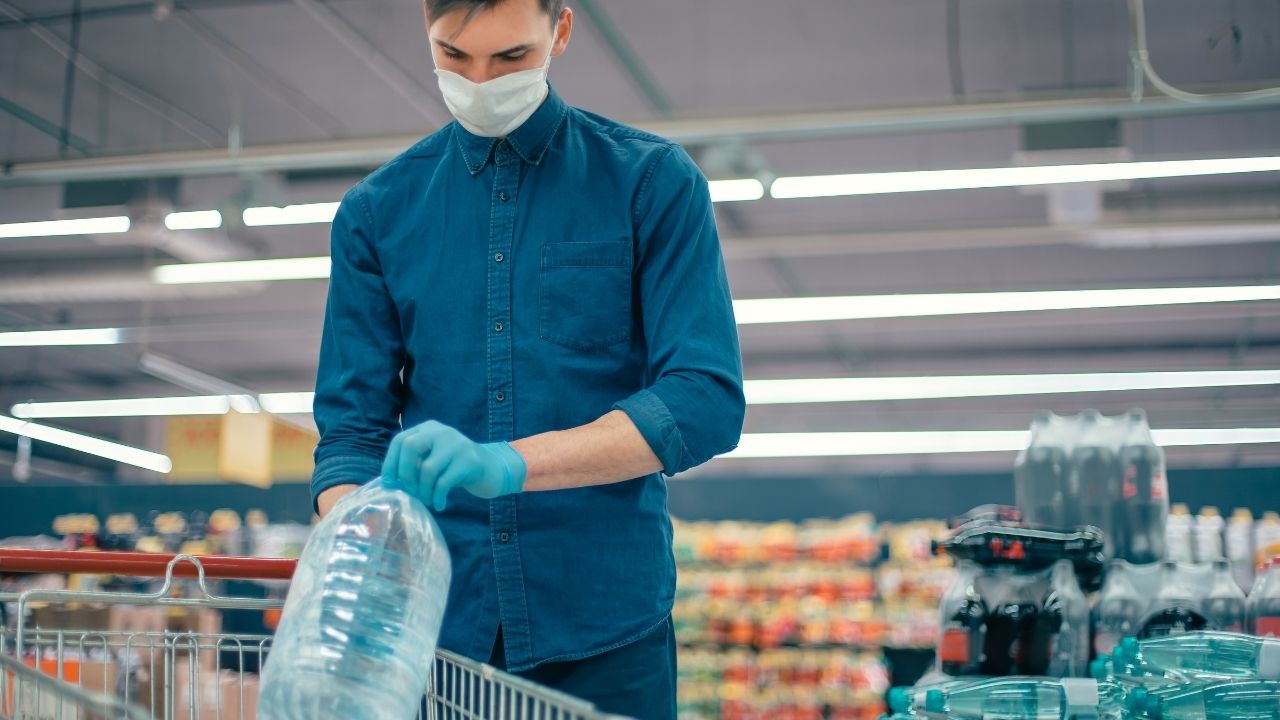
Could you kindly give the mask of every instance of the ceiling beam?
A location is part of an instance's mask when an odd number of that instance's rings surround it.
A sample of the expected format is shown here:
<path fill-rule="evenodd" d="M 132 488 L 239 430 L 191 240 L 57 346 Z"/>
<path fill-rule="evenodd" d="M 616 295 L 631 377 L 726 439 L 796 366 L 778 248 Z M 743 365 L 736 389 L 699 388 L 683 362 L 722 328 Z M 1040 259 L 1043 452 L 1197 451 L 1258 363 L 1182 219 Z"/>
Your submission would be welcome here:
<path fill-rule="evenodd" d="M 1014 127 L 1029 123 L 1058 122 L 1109 118 L 1138 119 L 1280 109 L 1280 97 L 1250 100 L 1233 98 L 1201 103 L 1188 103 L 1168 98 L 1151 98 L 1135 101 L 1111 94 L 1086 96 L 1026 96 L 969 103 L 807 113 L 692 119 L 666 119 L 635 123 L 639 128 L 690 146 L 715 145 L 731 140 L 743 142 L 773 142 L 965 130 L 996 127 Z M 351 139 L 322 142 L 250 146 L 233 155 L 223 149 L 170 152 L 127 156 L 7 164 L 0 169 L 0 186 L 169 175 L 228 175 L 251 172 L 377 167 L 422 139 L 419 135 Z"/>

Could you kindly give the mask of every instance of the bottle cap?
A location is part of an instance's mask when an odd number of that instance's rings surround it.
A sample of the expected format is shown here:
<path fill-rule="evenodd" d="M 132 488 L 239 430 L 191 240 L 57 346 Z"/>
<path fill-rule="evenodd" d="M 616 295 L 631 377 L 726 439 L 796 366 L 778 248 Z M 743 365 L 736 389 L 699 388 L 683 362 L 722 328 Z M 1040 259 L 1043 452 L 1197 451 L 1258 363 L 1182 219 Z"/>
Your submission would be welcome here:
<path fill-rule="evenodd" d="M 940 689 L 933 689 L 926 692 L 925 711 L 932 713 L 946 713 L 946 693 Z"/>
<path fill-rule="evenodd" d="M 1251 522 L 1253 521 L 1253 516 L 1249 509 L 1240 507 L 1233 509 L 1232 518 L 1235 520 Z"/>
<path fill-rule="evenodd" d="M 1216 517 L 1220 516 L 1220 512 L 1218 508 L 1214 506 L 1203 506 L 1200 511 L 1200 515 L 1204 517 Z"/>
<path fill-rule="evenodd" d="M 1104 681 L 1108 678 L 1109 673 L 1110 657 L 1106 655 L 1100 655 L 1090 663 L 1090 674 L 1095 680 Z M 892 701 L 892 691 L 889 699 Z"/>
<path fill-rule="evenodd" d="M 1132 689 L 1128 694 L 1125 701 L 1126 707 L 1131 715 L 1139 716 L 1145 712 L 1148 698 L 1148 692 L 1146 688 L 1140 686 Z"/>
<path fill-rule="evenodd" d="M 1188 507 L 1185 503 L 1175 503 L 1170 506 L 1169 514 L 1174 515 L 1178 515 L 1183 516 L 1191 514 Z"/>
<path fill-rule="evenodd" d="M 890 710 L 896 713 L 907 713 L 910 709 L 911 701 L 909 688 L 901 687 L 894 687 L 889 690 L 887 698 Z"/>

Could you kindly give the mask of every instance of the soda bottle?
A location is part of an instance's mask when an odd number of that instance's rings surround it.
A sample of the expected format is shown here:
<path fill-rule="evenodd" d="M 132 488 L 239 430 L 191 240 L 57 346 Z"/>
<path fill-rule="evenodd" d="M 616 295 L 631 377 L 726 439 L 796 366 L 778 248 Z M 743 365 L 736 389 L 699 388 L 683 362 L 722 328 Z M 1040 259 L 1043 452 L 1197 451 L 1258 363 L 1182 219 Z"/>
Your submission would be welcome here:
<path fill-rule="evenodd" d="M 1141 633 L 1142 638 L 1160 637 L 1168 635 L 1177 635 L 1205 629 L 1207 623 L 1203 615 L 1195 592 L 1183 582 L 1182 575 L 1176 562 L 1170 561 L 1162 562 L 1160 588 L 1153 603 L 1157 611 L 1148 620 Z"/>
<path fill-rule="evenodd" d="M 1175 503 L 1170 508 L 1166 526 L 1166 559 L 1170 561 L 1189 563 L 1194 559 L 1192 536 L 1193 521 L 1187 506 L 1181 503 Z"/>
<path fill-rule="evenodd" d="M 1247 508 L 1236 508 L 1228 522 L 1225 534 L 1225 548 L 1227 559 L 1230 561 L 1233 575 L 1242 591 L 1251 588 L 1254 576 L 1253 529 L 1253 516 Z"/>
<path fill-rule="evenodd" d="M 1034 420 L 1031 429 L 1032 434 L 1030 443 L 1018 456 L 1015 466 L 1015 480 L 1016 502 L 1030 525 L 1053 529 L 1063 529 L 1067 527 L 1063 513 L 1065 488 L 1069 471 L 1069 458 L 1062 443 L 1062 420 L 1050 412 L 1041 412 Z"/>
<path fill-rule="evenodd" d="M 1153 441 L 1145 412 L 1141 410 L 1130 410 L 1127 416 L 1127 435 L 1119 451 L 1121 470 L 1121 476 L 1115 537 L 1116 555 L 1134 563 L 1153 563 L 1164 559 L 1166 550 L 1165 526 L 1168 513 L 1168 497 L 1164 453 Z"/>
<path fill-rule="evenodd" d="M 1280 637 L 1280 557 L 1271 560 L 1265 570 L 1257 579 L 1249 595 L 1247 603 L 1248 623 L 1249 631 L 1261 637 Z"/>
<path fill-rule="evenodd" d="M 1114 423 L 1093 409 L 1082 414 L 1079 437 L 1071 457 L 1074 480 L 1069 486 L 1070 494 L 1064 499 L 1068 510 L 1066 520 L 1071 526 L 1092 525 L 1103 531 L 1105 540 L 1104 555 L 1114 557 L 1114 529 L 1113 514 L 1115 510 L 1113 499 L 1117 494 L 1112 488 L 1118 488 L 1118 463 L 1113 431 Z M 1078 513 L 1073 519 L 1071 509 L 1076 509 Z"/>
<path fill-rule="evenodd" d="M 1267 511 L 1263 515 L 1261 520 L 1255 525 L 1254 532 L 1255 566 L 1259 570 L 1263 569 L 1270 560 L 1280 555 L 1280 515 L 1273 511 Z"/>
<path fill-rule="evenodd" d="M 1072 563 L 1068 560 L 1060 560 L 1053 566 L 1048 590 L 1037 618 L 1036 629 L 1029 654 L 1033 665 L 1022 670 L 1030 675 L 1045 674 L 1054 677 L 1078 677 L 1086 674 L 1090 646 L 1089 623 L 1089 605 L 1077 582 Z"/>
<path fill-rule="evenodd" d="M 1130 565 L 1122 560 L 1115 560 L 1110 564 L 1105 583 L 1094 609 L 1095 627 L 1094 648 L 1098 655 L 1111 653 L 1123 637 L 1136 635 L 1147 603 L 1134 587 L 1130 575 Z"/>
<path fill-rule="evenodd" d="M 1119 717 L 1123 709 L 1125 691 L 1120 685 L 1082 678 L 1053 679 L 1028 677 L 993 678 L 967 686 L 930 690 L 926 697 L 925 711 L 931 716 L 971 718 L 998 718 L 1002 720 L 1068 720 L 1079 717 Z"/>
<path fill-rule="evenodd" d="M 987 616 L 987 608 L 976 586 L 978 568 L 968 563 L 962 563 L 957 578 L 942 601 L 941 636 L 938 646 L 939 666 L 942 672 L 954 676 L 978 674 L 982 665 Z"/>
<path fill-rule="evenodd" d="M 992 676 L 1003 676 L 1020 672 L 1028 663 L 1027 651 L 1034 635 L 1039 603 L 1031 594 L 1031 589 L 1025 578 L 1019 578 L 1010 568 L 994 568 L 991 577 L 993 582 L 1002 584 L 1010 596 L 1008 601 L 1000 604 L 988 612 L 987 623 L 980 674 Z"/>
<path fill-rule="evenodd" d="M 1280 683 L 1260 680 L 1236 680 L 1208 685 L 1175 685 L 1147 691 L 1142 710 L 1153 720 L 1248 720 L 1280 717 Z"/>
<path fill-rule="evenodd" d="M 1280 680 L 1280 640 L 1253 637 L 1237 633 L 1211 632 L 1195 632 L 1173 637 L 1155 638 L 1139 642 L 1137 650 L 1139 664 L 1145 672 L 1175 676 L 1185 681 L 1218 678 L 1231 678 Z"/>
<path fill-rule="evenodd" d="M 1203 607 L 1208 629 L 1232 632 L 1244 632 L 1247 612 L 1245 594 L 1241 591 L 1232 574 L 1230 565 L 1226 559 L 1220 559 L 1213 562 L 1213 572 L 1208 593 L 1203 602 Z"/>
<path fill-rule="evenodd" d="M 1225 553 L 1223 545 L 1223 533 L 1225 529 L 1225 523 L 1217 507 L 1209 506 L 1204 506 L 1196 518 L 1193 533 L 1194 548 L 1197 563 L 1209 563 L 1225 557 Z"/>

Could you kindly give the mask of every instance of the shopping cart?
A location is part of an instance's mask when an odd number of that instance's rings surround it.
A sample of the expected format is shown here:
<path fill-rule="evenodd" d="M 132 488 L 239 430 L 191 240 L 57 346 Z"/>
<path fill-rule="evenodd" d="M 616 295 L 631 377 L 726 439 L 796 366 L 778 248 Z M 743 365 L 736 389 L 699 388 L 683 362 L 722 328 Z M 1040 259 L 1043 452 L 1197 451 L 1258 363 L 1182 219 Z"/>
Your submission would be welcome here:
<path fill-rule="evenodd" d="M 198 625 L 176 628 L 169 623 L 174 613 L 215 610 L 278 612 L 284 603 L 280 598 L 228 597 L 211 593 L 208 583 L 215 580 L 252 580 L 284 587 L 295 569 L 294 560 L 111 552 L 75 552 L 0 549 L 0 573 L 82 573 L 132 578 L 164 578 L 160 588 L 152 592 L 123 592 L 37 589 L 0 594 L 0 607 L 9 602 L 14 622 L 0 630 L 0 720 L 167 720 L 208 718 L 246 720 L 256 717 L 257 670 L 270 652 L 271 636 L 266 633 L 235 633 Z M 428 720 L 626 720 L 599 712 L 591 704 L 440 649 L 419 716 Z M 73 618 L 106 620 L 103 628 L 41 627 L 41 617 L 53 611 Z"/>

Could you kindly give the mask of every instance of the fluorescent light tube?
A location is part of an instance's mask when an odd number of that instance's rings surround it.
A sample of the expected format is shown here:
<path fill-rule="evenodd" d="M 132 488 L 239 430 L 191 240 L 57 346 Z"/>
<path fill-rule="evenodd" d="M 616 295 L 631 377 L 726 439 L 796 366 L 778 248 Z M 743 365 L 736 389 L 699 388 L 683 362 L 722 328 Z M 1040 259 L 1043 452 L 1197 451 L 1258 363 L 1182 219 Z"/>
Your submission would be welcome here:
<path fill-rule="evenodd" d="M 779 199 L 824 197 L 947 190 L 1065 184 L 1260 172 L 1280 171 L 1280 157 L 1246 157 L 1237 158 L 1018 167 L 866 173 L 781 177 L 773 181 L 770 188 L 771 197 Z"/>
<path fill-rule="evenodd" d="M 331 264 L 329 256 L 311 257 L 166 265 L 156 267 L 153 272 L 153 280 L 160 284 L 192 284 L 313 279 L 324 279 L 329 277 Z"/>
<path fill-rule="evenodd" d="M 752 405 L 885 401 L 928 399 L 1019 396 L 1026 395 L 1268 385 L 1280 384 L 1280 370 L 1242 370 L 1238 371 L 1204 371 L 955 376 L 749 380 L 744 383 L 747 403 Z"/>
<path fill-rule="evenodd" d="M 835 457 L 914 455 L 990 452 L 1017 452 L 1026 447 L 1030 439 L 1030 431 L 947 431 L 937 432 L 920 431 L 916 432 L 821 432 L 799 433 L 743 433 L 737 449 L 720 457 L 731 459 L 762 458 Z M 1188 446 L 1261 444 L 1280 443 L 1280 428 L 1244 428 L 1240 429 L 1195 429 L 1153 430 L 1154 442 L 1161 447 Z"/>
<path fill-rule="evenodd" d="M 0 415 L 0 431 L 7 432 L 35 440 L 49 443 L 160 473 L 169 473 L 172 469 L 172 462 L 168 456 L 93 437 Z"/>
<path fill-rule="evenodd" d="M 758 200 L 764 196 L 764 187 L 760 180 L 754 179 L 735 179 L 733 180 L 718 180 L 709 182 L 709 190 L 712 202 L 729 202 Z"/>
<path fill-rule="evenodd" d="M 196 211 L 176 212 L 168 214 L 165 219 L 165 225 L 170 230 L 216 229 L 222 226 L 222 214 L 216 210 L 206 210 L 204 211 Z"/>
<path fill-rule="evenodd" d="M 314 400 L 314 392 L 290 392 L 288 393 L 268 393 L 259 395 L 258 400 L 263 410 L 273 414 L 311 414 Z"/>
<path fill-rule="evenodd" d="M 1007 292 L 979 293 L 952 293 L 780 298 L 734 300 L 734 310 L 738 325 L 753 324 L 894 318 L 1039 311 L 1093 309 L 1272 300 L 1280 299 L 1280 285 L 1256 285 L 1252 286 Z"/>
<path fill-rule="evenodd" d="M 49 237 L 54 236 L 121 233 L 129 231 L 131 224 L 130 219 L 124 215 L 107 217 L 41 221 L 0 224 L 0 238 Z"/>
<path fill-rule="evenodd" d="M 230 396 L 196 396 L 192 397 L 168 397 L 27 403 L 15 404 L 10 412 L 16 417 L 26 419 L 108 417 L 170 416 L 181 415 L 224 415 L 232 406 Z"/>
<path fill-rule="evenodd" d="M 0 347 L 36 347 L 90 345 L 113 345 L 122 343 L 122 331 L 117 328 L 95 328 L 93 329 L 45 330 L 33 331 L 0 332 Z"/>
<path fill-rule="evenodd" d="M 332 221 L 339 206 L 338 202 L 300 204 L 281 207 L 253 207 L 245 209 L 242 216 L 244 224 L 248 226 L 262 226 L 319 223 L 328 223 Z"/>

